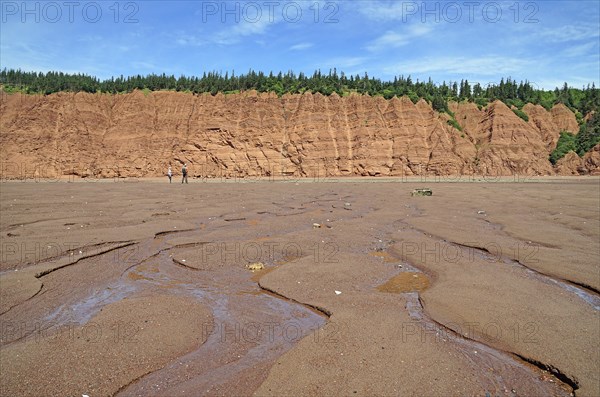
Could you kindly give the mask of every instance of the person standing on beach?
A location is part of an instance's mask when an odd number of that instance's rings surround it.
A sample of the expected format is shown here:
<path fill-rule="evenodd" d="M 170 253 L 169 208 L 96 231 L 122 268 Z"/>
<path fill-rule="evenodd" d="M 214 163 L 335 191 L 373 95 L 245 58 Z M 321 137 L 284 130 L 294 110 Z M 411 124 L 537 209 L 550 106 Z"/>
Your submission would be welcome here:
<path fill-rule="evenodd" d="M 169 166 L 168 169 L 167 175 L 169 179 L 169 183 L 172 183 L 172 173 L 171 166 Z"/>
<path fill-rule="evenodd" d="M 186 185 L 188 182 L 188 174 L 187 165 L 185 162 L 182 168 L 182 185 L 185 181 Z"/>

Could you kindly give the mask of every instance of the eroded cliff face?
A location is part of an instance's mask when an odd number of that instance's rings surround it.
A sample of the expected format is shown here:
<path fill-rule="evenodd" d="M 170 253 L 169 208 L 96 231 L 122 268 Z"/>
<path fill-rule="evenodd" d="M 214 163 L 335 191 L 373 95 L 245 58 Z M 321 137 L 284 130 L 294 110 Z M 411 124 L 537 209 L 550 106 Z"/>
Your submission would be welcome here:
<path fill-rule="evenodd" d="M 580 173 L 584 172 L 583 165 L 583 160 L 575 152 L 571 151 L 558 161 L 556 165 L 557 173 L 561 175 L 580 175 Z"/>
<path fill-rule="evenodd" d="M 592 175 L 596 176 L 600 175 L 600 144 L 597 144 L 594 148 L 587 153 L 581 158 L 573 151 L 568 152 L 564 157 L 557 161 L 556 168 L 558 175 Z"/>
<path fill-rule="evenodd" d="M 569 160 L 571 166 L 553 168 L 548 160 L 562 130 L 577 132 L 578 128 L 574 113 L 560 104 L 549 112 L 540 106 L 528 105 L 523 108 L 531 119 L 526 123 L 499 100 L 480 110 L 472 103 L 450 104 L 463 131 L 448 125 L 449 115 L 436 112 L 423 100 L 414 105 L 408 98 L 384 99 L 380 97 L 307 94 L 278 96 L 253 92 L 231 95 L 199 95 L 172 92 L 134 93 L 121 95 L 68 93 L 40 96 L 1 93 L 0 112 L 0 157 L 3 178 L 74 175 L 89 177 L 136 177 L 164 175 L 169 163 L 177 173 L 182 163 L 187 162 L 192 176 L 215 177 L 273 176 L 298 176 L 313 177 L 365 175 L 376 176 L 447 175 L 551 175 L 557 172 L 572 174 L 574 158 Z M 593 154 L 580 161 L 579 173 L 598 173 L 599 162 Z"/>

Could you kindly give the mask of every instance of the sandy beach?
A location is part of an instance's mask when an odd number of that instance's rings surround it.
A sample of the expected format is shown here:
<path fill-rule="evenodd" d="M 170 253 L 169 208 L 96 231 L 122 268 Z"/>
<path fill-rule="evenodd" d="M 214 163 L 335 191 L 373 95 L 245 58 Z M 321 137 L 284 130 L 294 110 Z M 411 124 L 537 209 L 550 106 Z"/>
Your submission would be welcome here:
<path fill-rule="evenodd" d="M 137 179 L 14 181 L 0 183 L 1 237 L 0 286 L 0 395 L 137 396 L 399 395 L 406 396 L 600 396 L 600 179 L 596 177 L 521 177 L 487 178 L 355 178 L 223 180 L 193 179 L 186 186 L 178 179 Z M 432 197 L 410 196 L 415 188 L 432 188 Z M 259 263 L 265 268 L 254 272 L 247 267 Z"/>

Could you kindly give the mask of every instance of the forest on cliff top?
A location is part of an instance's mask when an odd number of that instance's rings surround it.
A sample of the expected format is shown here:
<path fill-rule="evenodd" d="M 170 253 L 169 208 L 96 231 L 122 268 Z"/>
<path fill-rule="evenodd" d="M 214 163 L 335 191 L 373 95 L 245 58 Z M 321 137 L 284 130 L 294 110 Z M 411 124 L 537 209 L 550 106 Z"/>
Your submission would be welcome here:
<path fill-rule="evenodd" d="M 557 103 L 562 103 L 573 111 L 581 124 L 584 117 L 592 111 L 600 109 L 600 90 L 593 84 L 580 88 L 569 87 L 566 82 L 562 87 L 547 91 L 526 80 L 518 82 L 510 77 L 501 79 L 499 83 L 470 82 L 464 79 L 458 82 L 436 84 L 430 79 L 426 81 L 413 81 L 411 77 L 399 76 L 389 81 L 367 75 L 348 75 L 333 68 L 326 74 L 317 69 L 311 76 L 291 71 L 267 74 L 251 70 L 245 74 L 206 72 L 200 77 L 195 77 L 154 74 L 112 78 L 103 80 L 83 74 L 72 74 L 60 72 L 32 72 L 4 68 L 0 73 L 0 83 L 6 93 L 16 91 L 32 94 L 50 94 L 58 92 L 84 92 L 93 93 L 102 92 L 115 94 L 140 90 L 156 91 L 161 90 L 171 90 L 197 94 L 208 93 L 215 95 L 220 92 L 227 94 L 251 90 L 262 92 L 273 92 L 280 96 L 285 94 L 318 93 L 325 95 L 337 94 L 343 96 L 354 93 L 387 98 L 407 96 L 415 103 L 422 98 L 431 103 L 434 109 L 441 112 L 448 112 L 448 101 L 471 101 L 482 107 L 498 99 L 519 111 L 526 103 L 539 104 L 549 110 Z"/>

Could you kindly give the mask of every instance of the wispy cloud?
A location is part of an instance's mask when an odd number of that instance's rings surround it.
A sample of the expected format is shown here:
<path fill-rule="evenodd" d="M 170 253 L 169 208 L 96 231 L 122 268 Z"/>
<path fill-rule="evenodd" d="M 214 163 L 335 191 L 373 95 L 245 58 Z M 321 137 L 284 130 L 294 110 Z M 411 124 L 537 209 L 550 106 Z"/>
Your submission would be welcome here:
<path fill-rule="evenodd" d="M 560 43 L 588 39 L 592 39 L 600 37 L 600 32 L 597 26 L 584 24 L 580 25 L 567 25 L 537 30 L 537 35 L 540 39 L 555 43 Z"/>
<path fill-rule="evenodd" d="M 368 44 L 366 48 L 370 51 L 374 52 L 384 50 L 388 48 L 396 48 L 408 44 L 418 37 L 427 36 L 433 29 L 431 26 L 422 24 L 420 25 L 413 25 L 409 27 L 402 32 L 390 31 L 392 30 L 386 32 L 375 40 Z"/>
<path fill-rule="evenodd" d="M 0 47 L 2 54 L 0 62 L 0 67 L 8 67 L 21 68 L 24 70 L 42 70 L 46 71 L 55 69 L 54 63 L 55 59 L 50 52 L 44 50 L 44 48 L 36 43 L 31 44 L 15 42 L 9 45 L 3 42 Z"/>
<path fill-rule="evenodd" d="M 294 45 L 289 48 L 292 51 L 296 51 L 305 50 L 310 48 L 314 46 L 313 45 L 312 43 L 308 43 L 304 42 L 306 43 L 301 43 Z"/>
<path fill-rule="evenodd" d="M 192 46 L 197 47 L 215 44 L 220 45 L 233 45 L 246 40 L 252 36 L 257 36 L 264 35 L 270 26 L 277 22 L 271 22 L 267 18 L 254 22 L 249 22 L 242 20 L 238 23 L 227 26 L 223 29 L 214 33 L 210 34 L 206 32 L 196 32 L 192 33 L 187 31 L 178 31 L 171 36 L 176 43 L 181 46 Z"/>
<path fill-rule="evenodd" d="M 101 35 L 94 34 L 92 35 L 84 35 L 76 38 L 76 40 L 81 42 L 88 43 L 95 43 L 102 42 L 103 38 L 104 39 Z"/>
<path fill-rule="evenodd" d="M 261 35 L 265 33 L 269 27 L 276 23 L 268 20 L 268 18 L 264 18 L 254 22 L 248 22 L 243 20 L 236 24 L 232 27 L 221 31 L 214 35 L 212 39 L 215 43 L 223 45 L 229 45 L 239 43 L 244 38 L 255 35 Z"/>
<path fill-rule="evenodd" d="M 592 51 L 598 46 L 598 42 L 589 42 L 587 43 L 573 46 L 569 47 L 562 52 L 562 56 L 578 58 L 587 55 L 593 55 L 598 56 L 598 50 Z"/>
<path fill-rule="evenodd" d="M 175 43 L 181 46 L 202 46 L 209 43 L 204 37 L 192 34 L 181 32 L 176 32 L 174 39 Z"/>
<path fill-rule="evenodd" d="M 490 4 L 475 2 L 430 2 L 375 0 L 359 2 L 359 13 L 369 20 L 377 22 L 386 22 L 399 21 L 403 23 L 411 22 L 432 23 L 454 23 L 460 21 L 466 21 L 471 22 L 484 20 L 485 22 L 490 18 L 486 7 L 491 8 L 490 15 L 498 10 L 508 16 L 512 12 L 511 7 L 515 8 L 515 3 L 510 1 L 497 1 Z"/>
<path fill-rule="evenodd" d="M 412 9 L 416 3 L 406 2 L 385 3 L 377 1 L 371 1 L 367 2 L 359 2 L 359 12 L 368 19 L 376 21 L 385 21 L 402 20 L 404 15 L 409 11 L 408 8 Z"/>
<path fill-rule="evenodd" d="M 535 61 L 527 59 L 493 56 L 478 58 L 450 57 L 429 58 L 425 58 L 399 63 L 383 68 L 386 73 L 395 75 L 398 74 L 416 74 L 440 72 L 463 75 L 492 76 L 499 75 L 508 75 L 512 73 L 523 72 L 537 64 Z"/>
<path fill-rule="evenodd" d="M 369 59 L 365 57 L 338 57 L 336 58 L 332 58 L 327 60 L 323 62 L 324 65 L 329 67 L 335 67 L 341 69 L 347 69 L 355 67 L 365 63 Z M 316 65 L 315 70 L 319 67 L 323 65 Z"/>
<path fill-rule="evenodd" d="M 144 70 L 144 71 L 148 70 L 152 71 L 157 70 L 157 66 L 154 64 L 150 62 L 144 61 L 134 61 L 130 63 L 132 67 L 137 70 Z"/>
<path fill-rule="evenodd" d="M 564 84 L 566 80 L 562 79 L 549 78 L 536 81 L 535 88 L 537 89 L 552 90 L 558 87 L 561 88 Z M 568 79 L 568 85 L 577 88 L 581 88 L 585 87 L 593 81 L 589 77 L 581 76 L 576 76 L 570 75 Z"/>

